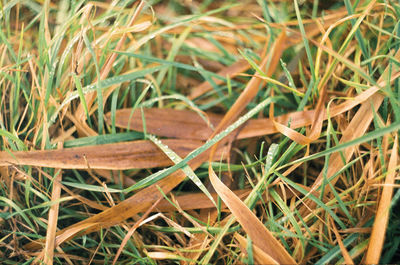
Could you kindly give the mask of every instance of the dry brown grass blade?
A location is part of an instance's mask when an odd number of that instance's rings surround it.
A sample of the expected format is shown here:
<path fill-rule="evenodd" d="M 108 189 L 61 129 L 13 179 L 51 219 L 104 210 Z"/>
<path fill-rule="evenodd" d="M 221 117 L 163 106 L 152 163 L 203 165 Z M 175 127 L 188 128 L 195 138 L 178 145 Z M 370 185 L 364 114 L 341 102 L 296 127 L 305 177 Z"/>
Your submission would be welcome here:
<path fill-rule="evenodd" d="M 53 264 L 54 251 L 56 234 L 58 219 L 59 203 L 57 202 L 50 207 L 48 220 L 48 224 L 46 236 L 46 241 L 44 251 L 44 258 L 43 262 L 47 265 Z M 61 189 L 61 185 L 60 183 L 62 179 L 62 174 L 61 170 L 56 171 L 53 183 L 53 189 L 51 199 L 54 203 L 60 199 Z M 58 143 L 58 149 L 62 149 L 62 143 Z"/>
<path fill-rule="evenodd" d="M 273 109 L 274 109 L 274 104 L 271 104 L 270 109 L 270 119 L 276 131 L 284 135 L 290 139 L 302 145 L 305 145 L 309 143 L 309 138 L 301 134 L 293 129 L 286 126 L 278 122 L 276 122 Z M 309 121 L 312 122 L 312 120 Z"/>
<path fill-rule="evenodd" d="M 324 120 L 327 119 L 326 113 L 324 105 L 326 92 L 323 90 L 320 97 L 319 97 L 316 109 L 312 111 L 312 118 L 310 121 L 311 127 L 311 131 L 309 135 L 305 136 L 291 128 L 288 127 L 276 121 L 274 116 L 273 109 L 273 104 L 271 104 L 270 109 L 270 114 L 271 120 L 276 130 L 290 139 L 302 145 L 306 145 L 311 143 L 319 138 Z"/>
<path fill-rule="evenodd" d="M 201 209 L 214 208 L 215 206 L 211 200 L 203 193 L 191 193 L 183 195 L 174 196 L 174 201 L 178 204 L 180 209 L 184 210 Z M 156 210 L 162 212 L 176 211 L 176 207 L 166 200 L 163 200 L 157 205 Z M 239 198 L 244 199 L 251 191 L 249 188 L 244 190 L 237 190 L 233 191 Z M 216 202 L 218 195 L 212 192 L 211 194 Z M 227 207 L 222 203 L 222 210 Z"/>
<path fill-rule="evenodd" d="M 327 94 L 325 86 L 320 89 L 320 93 L 313 117 L 313 121 L 312 121 L 310 134 L 306 137 L 309 139 L 309 143 L 310 143 L 318 139 L 321 133 L 323 122 L 326 118 L 326 113 L 325 104 L 326 94 Z"/>
<path fill-rule="evenodd" d="M 79 223 L 71 229 L 60 235 L 59 236 L 60 233 L 58 231 L 56 238 L 55 246 L 57 247 L 61 244 L 66 241 L 70 238 L 81 231 L 86 231 L 94 228 L 98 226 L 100 224 L 98 223 Z M 36 249 L 42 245 L 40 244 L 39 244 L 35 241 L 32 242 L 27 245 L 32 245 L 36 247 L 32 249 Z"/>
<path fill-rule="evenodd" d="M 255 246 L 256 246 L 275 260 L 281 264 L 296 264 L 295 260 L 290 256 L 286 250 L 276 238 L 268 231 L 264 225 L 244 203 L 227 187 L 219 180 L 214 171 L 209 170 L 210 179 L 213 186 L 217 193 L 229 208 L 235 217 L 252 240 Z"/>
<path fill-rule="evenodd" d="M 6 151 L 0 152 L 0 166 L 25 165 L 69 169 L 112 169 L 119 170 L 137 168 L 148 168 L 168 166 L 173 164 L 171 160 L 156 146 L 151 141 L 143 140 L 138 141 L 80 147 L 57 150 L 25 151 L 20 151 L 11 153 Z M 195 149 L 203 145 L 204 141 L 190 140 L 168 139 L 163 141 L 166 144 L 173 150 L 182 157 L 184 157 Z"/>
<path fill-rule="evenodd" d="M 280 264 L 270 256 L 263 251 L 259 248 L 257 246 L 253 245 L 252 247 L 254 260 L 257 264 Z M 247 249 L 248 245 L 248 243 L 246 239 L 244 237 L 237 233 L 235 233 L 234 237 L 239 243 L 242 249 Z"/>
<path fill-rule="evenodd" d="M 193 48 L 200 48 L 205 52 L 219 52 L 218 48 L 209 41 L 201 37 L 189 37 L 183 42 L 187 45 Z M 221 45 L 223 45 L 226 51 L 233 55 L 238 55 L 238 50 L 236 45 L 236 41 L 231 39 L 231 38 L 223 36 L 215 36 L 216 40 L 220 41 Z"/>
<path fill-rule="evenodd" d="M 392 199 L 392 197 L 397 169 L 398 165 L 398 135 L 396 134 L 389 162 L 387 175 L 386 176 L 385 181 L 379 202 L 379 204 L 375 218 L 365 259 L 365 264 L 378 264 L 380 259 L 385 237 L 390 211 L 390 206 Z"/>
<path fill-rule="evenodd" d="M 152 252 L 148 252 L 147 255 L 150 258 L 154 260 L 161 260 L 165 262 L 166 262 L 169 260 L 181 260 L 182 258 L 182 257 L 178 255 L 168 251 L 154 251 Z"/>

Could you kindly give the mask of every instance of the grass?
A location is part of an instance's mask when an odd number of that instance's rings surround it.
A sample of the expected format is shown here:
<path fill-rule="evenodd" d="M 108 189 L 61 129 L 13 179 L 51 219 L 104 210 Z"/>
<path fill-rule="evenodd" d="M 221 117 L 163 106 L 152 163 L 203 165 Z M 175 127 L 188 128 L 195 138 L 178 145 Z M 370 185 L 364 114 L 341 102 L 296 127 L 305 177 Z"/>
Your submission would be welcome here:
<path fill-rule="evenodd" d="M 2 264 L 151 264 L 179 263 L 188 264 L 251 264 L 280 263 L 284 264 L 395 263 L 399 261 L 399 190 L 398 132 L 400 128 L 399 29 L 400 5 L 394 1 L 277 1 L 123 1 L 51 1 L 1 1 L 0 24 L 0 260 Z"/>

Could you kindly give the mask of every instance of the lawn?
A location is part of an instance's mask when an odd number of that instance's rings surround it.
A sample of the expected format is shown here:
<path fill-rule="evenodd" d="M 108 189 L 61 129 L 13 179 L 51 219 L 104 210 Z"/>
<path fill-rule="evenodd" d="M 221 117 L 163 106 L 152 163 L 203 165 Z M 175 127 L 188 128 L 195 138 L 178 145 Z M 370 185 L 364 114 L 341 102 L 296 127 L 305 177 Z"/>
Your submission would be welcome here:
<path fill-rule="evenodd" d="M 360 264 L 397 263 L 400 259 L 399 175 L 400 83 L 400 4 L 396 1 L 338 1 L 300 0 L 286 1 L 264 0 L 222 1 L 46 0 L 0 0 L 0 264 Z"/>

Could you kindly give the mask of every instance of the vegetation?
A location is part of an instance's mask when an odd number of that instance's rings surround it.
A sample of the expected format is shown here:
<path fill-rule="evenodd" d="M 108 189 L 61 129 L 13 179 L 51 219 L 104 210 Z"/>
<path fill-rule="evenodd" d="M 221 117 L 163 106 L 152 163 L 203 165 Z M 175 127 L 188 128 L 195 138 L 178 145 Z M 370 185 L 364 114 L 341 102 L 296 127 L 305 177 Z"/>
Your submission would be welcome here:
<path fill-rule="evenodd" d="M 110 0 L 100 2 L 83 0 L 6 0 L 1 2 L 0 23 L 0 260 L 2 264 L 271 264 L 393 263 L 399 260 L 400 231 L 398 177 L 398 131 L 400 127 L 400 51 L 400 4 L 396 1 L 196 1 L 156 1 Z"/>

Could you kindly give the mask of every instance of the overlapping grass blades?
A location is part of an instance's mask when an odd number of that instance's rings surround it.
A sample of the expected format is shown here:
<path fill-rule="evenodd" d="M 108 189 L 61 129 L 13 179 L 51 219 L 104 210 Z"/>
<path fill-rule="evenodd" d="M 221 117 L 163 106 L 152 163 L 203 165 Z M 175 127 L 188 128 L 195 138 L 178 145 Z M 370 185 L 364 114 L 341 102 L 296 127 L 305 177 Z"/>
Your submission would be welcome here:
<path fill-rule="evenodd" d="M 100 263 L 129 264 L 242 264 L 265 263 L 293 264 L 358 263 L 392 263 L 397 261 L 400 230 L 398 226 L 398 149 L 400 77 L 399 26 L 400 5 L 394 1 L 286 2 L 245 0 L 239 3 L 207 1 L 55 1 L 0 1 L 0 263 L 9 264 L 37 263 L 52 264 Z"/>

